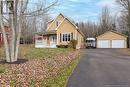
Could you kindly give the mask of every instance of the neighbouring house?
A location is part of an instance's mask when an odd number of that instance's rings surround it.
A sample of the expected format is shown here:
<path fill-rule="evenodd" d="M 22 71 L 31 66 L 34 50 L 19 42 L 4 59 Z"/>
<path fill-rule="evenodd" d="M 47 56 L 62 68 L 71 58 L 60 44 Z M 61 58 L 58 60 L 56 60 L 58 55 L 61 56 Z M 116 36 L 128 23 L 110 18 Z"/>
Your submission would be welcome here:
<path fill-rule="evenodd" d="M 41 32 L 35 33 L 35 47 L 38 48 L 56 48 L 58 44 L 59 45 L 68 45 L 68 43 L 72 40 L 77 40 L 78 43 L 77 44 L 76 48 L 79 49 L 83 47 L 84 37 L 83 33 L 82 33 L 76 25 L 69 19 L 62 14 L 59 14 L 55 19 L 49 22 L 48 21 L 47 30 L 43 32 Z"/>
<path fill-rule="evenodd" d="M 3 46 L 4 42 L 3 33 L 1 28 L 0 30 L 0 47 Z M 10 31 L 8 26 L 4 26 L 6 32 L 8 43 L 9 41 L 9 31 Z"/>
<path fill-rule="evenodd" d="M 116 31 L 110 31 L 106 32 L 103 34 L 97 37 L 97 48 L 127 48 L 127 42 L 128 36 L 125 35 Z"/>

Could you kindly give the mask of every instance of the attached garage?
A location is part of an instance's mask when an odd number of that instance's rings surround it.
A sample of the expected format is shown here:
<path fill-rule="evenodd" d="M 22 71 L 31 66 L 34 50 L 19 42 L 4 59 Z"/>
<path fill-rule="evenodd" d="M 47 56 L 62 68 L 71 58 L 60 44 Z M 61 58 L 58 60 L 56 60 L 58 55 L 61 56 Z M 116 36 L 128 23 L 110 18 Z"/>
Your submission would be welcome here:
<path fill-rule="evenodd" d="M 109 31 L 97 37 L 97 48 L 127 48 L 127 36 L 116 31 Z"/>

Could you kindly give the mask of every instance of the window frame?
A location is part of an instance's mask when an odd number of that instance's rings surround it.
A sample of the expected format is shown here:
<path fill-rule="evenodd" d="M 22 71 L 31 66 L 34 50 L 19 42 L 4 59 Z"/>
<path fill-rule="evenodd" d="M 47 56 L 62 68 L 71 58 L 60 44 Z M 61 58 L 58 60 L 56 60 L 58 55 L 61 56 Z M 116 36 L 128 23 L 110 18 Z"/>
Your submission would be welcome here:
<path fill-rule="evenodd" d="M 3 35 L 4 34 L 0 33 L 0 41 L 3 41 Z"/>
<path fill-rule="evenodd" d="M 58 27 L 61 23 L 61 21 L 56 21 L 56 26 Z"/>
<path fill-rule="evenodd" d="M 72 32 L 65 32 L 67 33 L 62 33 L 61 36 L 62 39 L 60 40 L 63 42 L 67 42 L 71 41 L 71 36 L 72 38 L 71 33 Z"/>

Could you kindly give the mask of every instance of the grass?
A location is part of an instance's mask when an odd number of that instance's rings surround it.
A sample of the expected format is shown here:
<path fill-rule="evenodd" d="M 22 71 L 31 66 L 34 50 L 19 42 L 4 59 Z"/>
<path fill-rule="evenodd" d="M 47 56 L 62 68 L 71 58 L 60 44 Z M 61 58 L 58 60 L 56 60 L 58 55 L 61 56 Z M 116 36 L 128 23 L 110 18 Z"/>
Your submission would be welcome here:
<path fill-rule="evenodd" d="M 17 81 L 15 80 L 11 80 L 10 82 L 10 86 L 13 87 L 15 87 Z"/>
<path fill-rule="evenodd" d="M 41 59 L 46 58 L 50 58 L 59 54 L 66 54 L 66 56 L 68 52 L 72 51 L 72 49 L 64 48 L 57 48 L 53 49 L 49 48 L 51 49 L 47 48 L 45 48 L 37 49 L 33 47 L 35 46 L 31 45 L 21 45 L 19 49 L 19 58 L 20 58 L 24 59 L 22 58 L 27 59 L 35 59 L 35 58 L 39 59 L 43 58 Z M 0 58 L 3 58 L 1 59 L 5 58 L 4 48 L 2 46 L 0 49 Z"/>
<path fill-rule="evenodd" d="M 72 49 L 64 48 L 58 48 L 54 49 L 48 48 L 37 49 L 33 47 L 28 47 L 25 45 L 24 47 L 24 45 L 20 47 L 20 53 L 19 54 L 21 58 L 32 59 L 38 58 L 36 59 L 41 58 L 39 59 L 43 58 L 41 59 L 46 58 L 50 58 L 59 54 L 66 54 L 71 51 L 72 51 Z"/>
<path fill-rule="evenodd" d="M 48 49 L 50 48 L 38 49 L 34 48 L 34 46 L 32 45 L 21 45 L 19 49 L 19 54 L 20 58 L 25 59 L 38 59 L 43 58 L 41 59 L 46 58 L 50 58 L 59 54 L 66 54 L 71 51 L 72 51 L 72 49 L 64 48 Z M 5 72 L 6 69 L 8 69 L 7 65 L 5 64 L 6 65 L 0 64 L 0 74 Z M 2 46 L 0 49 L 0 58 L 3 59 L 5 58 L 4 48 Z M 49 67 L 51 67 L 50 65 Z"/>
<path fill-rule="evenodd" d="M 67 82 L 69 77 L 72 73 L 79 61 L 79 57 L 70 64 L 59 71 L 58 75 L 55 76 L 48 79 L 46 80 L 48 81 L 42 82 L 45 84 L 42 84 L 42 87 L 66 87 Z"/>
<path fill-rule="evenodd" d="M 0 47 L 0 57 L 3 58 L 5 57 L 4 48 L 5 47 Z"/>
<path fill-rule="evenodd" d="M 31 46 L 24 45 L 20 46 L 19 53 L 19 58 L 31 60 L 32 59 L 37 59 L 52 58 L 52 60 L 54 56 L 58 56 L 59 54 L 61 57 L 62 53 L 63 55 L 67 55 L 68 53 L 73 52 L 73 49 L 66 48 L 62 48 L 50 49 L 49 48 L 43 49 L 37 49 L 33 47 L 35 46 Z M 68 65 L 62 65 L 61 69 L 59 70 L 57 75 L 50 77 L 46 79 L 43 80 L 45 81 L 41 81 L 41 86 L 39 87 L 65 87 L 66 84 L 70 75 L 71 75 L 79 60 L 79 57 L 78 57 L 76 58 L 74 59 L 76 60 L 70 61 L 72 62 Z M 10 68 L 8 64 L 0 64 L 0 75 L 4 74 L 6 70 Z M 10 83 L 11 87 L 15 87 L 16 83 L 17 85 L 17 81 L 16 79 L 12 79 L 11 81 L 10 79 Z M 0 57 L 3 58 L 4 58 L 4 53 L 3 48 L 0 48 Z M 53 66 L 53 65 L 50 61 L 50 65 L 49 63 L 45 68 L 49 69 L 50 67 L 50 70 Z M 35 87 L 35 81 L 31 81 L 30 84 L 30 86 L 28 87 Z M 58 61 L 56 62 L 61 62 L 59 61 Z"/>
<path fill-rule="evenodd" d="M 0 64 L 0 74 L 4 73 L 6 70 L 7 68 L 8 70 L 8 66 L 6 65 L 5 65 Z"/>

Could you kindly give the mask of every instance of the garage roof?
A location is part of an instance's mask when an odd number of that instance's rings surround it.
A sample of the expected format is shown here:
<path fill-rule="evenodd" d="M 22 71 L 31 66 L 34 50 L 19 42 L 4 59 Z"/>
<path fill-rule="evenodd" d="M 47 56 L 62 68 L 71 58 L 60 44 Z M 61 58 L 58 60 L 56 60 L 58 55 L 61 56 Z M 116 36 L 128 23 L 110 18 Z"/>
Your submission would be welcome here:
<path fill-rule="evenodd" d="M 98 38 L 106 34 L 107 33 L 112 32 L 120 35 L 125 37 L 129 37 L 128 36 L 117 31 L 111 30 L 112 31 L 108 31 L 103 34 L 102 34 L 95 38 Z"/>

